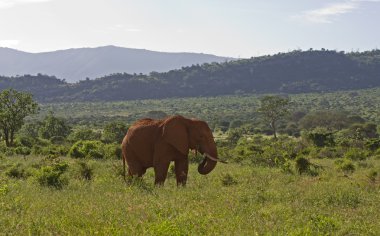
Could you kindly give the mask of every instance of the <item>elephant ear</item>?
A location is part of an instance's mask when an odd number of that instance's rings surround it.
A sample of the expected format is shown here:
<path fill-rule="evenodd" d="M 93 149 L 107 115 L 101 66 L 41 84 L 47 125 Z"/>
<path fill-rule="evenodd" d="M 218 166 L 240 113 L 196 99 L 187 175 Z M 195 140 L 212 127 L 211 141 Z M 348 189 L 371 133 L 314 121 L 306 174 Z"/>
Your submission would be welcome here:
<path fill-rule="evenodd" d="M 162 135 L 164 140 L 168 143 L 174 147 L 184 155 L 188 155 L 189 149 L 189 140 L 188 129 L 186 125 L 186 118 L 180 116 L 176 116 L 168 119 L 163 123 L 163 133 Z"/>

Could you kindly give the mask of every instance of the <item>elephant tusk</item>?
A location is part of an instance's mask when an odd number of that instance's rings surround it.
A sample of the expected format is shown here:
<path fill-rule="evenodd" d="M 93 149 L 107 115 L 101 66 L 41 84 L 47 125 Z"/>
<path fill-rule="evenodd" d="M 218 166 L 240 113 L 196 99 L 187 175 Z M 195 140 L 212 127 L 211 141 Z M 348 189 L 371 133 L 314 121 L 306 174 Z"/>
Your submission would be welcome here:
<path fill-rule="evenodd" d="M 222 160 L 216 158 L 212 156 L 207 153 L 204 153 L 205 156 L 211 160 L 219 162 L 226 164 L 229 162 Z"/>

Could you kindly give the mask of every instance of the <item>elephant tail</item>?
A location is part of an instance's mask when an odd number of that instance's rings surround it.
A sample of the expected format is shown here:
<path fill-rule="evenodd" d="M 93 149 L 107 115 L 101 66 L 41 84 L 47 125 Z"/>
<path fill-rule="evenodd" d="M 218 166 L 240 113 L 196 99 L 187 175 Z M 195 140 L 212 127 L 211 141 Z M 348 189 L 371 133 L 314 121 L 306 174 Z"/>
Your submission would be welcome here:
<path fill-rule="evenodd" d="M 124 155 L 122 156 L 123 162 L 123 176 L 125 183 L 126 181 L 126 160 Z"/>

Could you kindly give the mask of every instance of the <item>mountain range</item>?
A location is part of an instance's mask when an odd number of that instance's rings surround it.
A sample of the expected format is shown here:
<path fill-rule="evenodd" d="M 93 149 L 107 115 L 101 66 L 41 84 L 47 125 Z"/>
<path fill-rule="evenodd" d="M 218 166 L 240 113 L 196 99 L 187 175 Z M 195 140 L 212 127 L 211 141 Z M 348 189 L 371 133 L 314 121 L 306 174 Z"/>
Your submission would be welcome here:
<path fill-rule="evenodd" d="M 148 73 L 154 71 L 163 72 L 195 64 L 202 64 L 208 62 L 224 62 L 232 58 L 220 57 L 208 54 L 196 53 L 174 53 L 158 52 L 141 49 L 135 49 L 112 46 L 105 46 L 96 48 L 85 48 L 71 49 L 39 53 L 30 53 L 7 48 L 0 48 L 0 75 L 5 76 L 12 76 L 28 74 L 35 75 L 39 73 L 43 74 L 54 75 L 71 83 L 88 78 L 94 79 L 100 77 L 114 73 Z"/>
<path fill-rule="evenodd" d="M 69 83 L 63 79 L 42 74 L 17 76 L 10 77 L 0 76 L 0 90 L 11 88 L 32 93 L 39 102 L 66 102 L 89 101 L 117 101 L 141 99 L 155 99 L 179 97 L 203 97 L 233 94 L 253 94 L 276 93 L 287 94 L 315 92 L 319 93 L 380 87 L 380 50 L 347 53 L 322 49 L 322 50 L 295 51 L 247 59 L 233 60 L 227 62 L 198 64 L 164 72 L 152 72 L 145 74 L 113 73 L 93 80 L 85 79 L 75 83 Z"/>

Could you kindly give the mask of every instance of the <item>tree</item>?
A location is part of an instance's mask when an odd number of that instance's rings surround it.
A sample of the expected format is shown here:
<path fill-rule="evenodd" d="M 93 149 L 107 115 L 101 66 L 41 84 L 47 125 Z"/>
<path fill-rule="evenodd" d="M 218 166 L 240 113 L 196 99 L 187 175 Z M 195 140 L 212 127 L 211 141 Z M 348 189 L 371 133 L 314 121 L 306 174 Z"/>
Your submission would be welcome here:
<path fill-rule="evenodd" d="M 101 133 L 88 128 L 81 128 L 74 131 L 74 132 L 69 135 L 68 139 L 73 142 L 79 141 L 82 140 L 100 140 L 101 138 Z"/>
<path fill-rule="evenodd" d="M 104 127 L 103 138 L 104 142 L 108 143 L 112 143 L 115 142 L 120 143 L 123 139 L 126 134 L 128 129 L 126 125 L 124 123 L 120 122 L 111 122 Z"/>
<path fill-rule="evenodd" d="M 277 139 L 276 129 L 277 121 L 279 120 L 289 113 L 289 109 L 288 107 L 291 99 L 279 96 L 264 96 L 264 97 L 260 99 L 261 105 L 259 109 L 258 110 L 264 117 L 264 118 L 268 120 L 273 132 L 274 138 Z"/>
<path fill-rule="evenodd" d="M 66 124 L 66 122 L 63 118 L 55 117 L 53 113 L 54 112 L 49 112 L 49 113 L 44 119 L 41 127 L 39 130 L 40 136 L 46 139 L 50 139 L 54 137 L 60 136 L 65 138 L 66 137 L 70 134 L 71 130 L 70 126 Z"/>
<path fill-rule="evenodd" d="M 22 126 L 24 123 L 24 118 L 29 115 L 36 113 L 38 109 L 38 105 L 33 99 L 31 93 L 19 92 L 13 89 L 5 89 L 0 94 L 0 127 L 2 131 L 3 136 L 5 140 L 6 146 L 13 146 L 14 142 L 15 134 Z"/>

